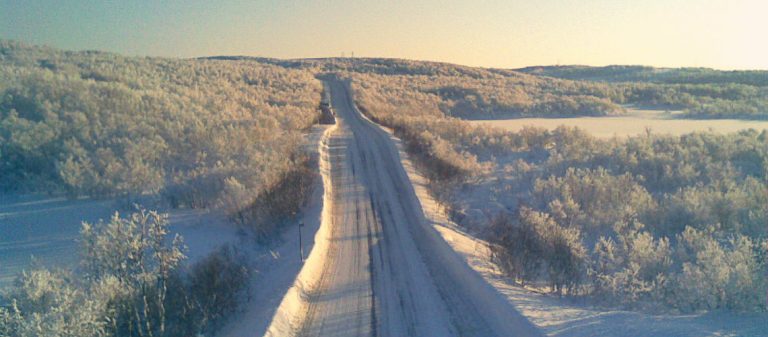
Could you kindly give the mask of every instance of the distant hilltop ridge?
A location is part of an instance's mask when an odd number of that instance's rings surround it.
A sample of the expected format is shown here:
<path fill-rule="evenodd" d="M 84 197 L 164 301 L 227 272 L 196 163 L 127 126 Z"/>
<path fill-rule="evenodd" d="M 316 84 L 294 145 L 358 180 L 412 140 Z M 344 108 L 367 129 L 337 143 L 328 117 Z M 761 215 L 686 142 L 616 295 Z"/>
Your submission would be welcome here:
<path fill-rule="evenodd" d="M 613 65 L 601 67 L 597 67 L 574 65 L 564 66 L 532 66 L 513 70 L 534 75 L 546 76 L 574 80 L 585 80 L 615 82 L 644 82 L 674 84 L 732 83 L 760 86 L 768 86 L 768 70 L 738 70 L 726 71 L 707 68 L 657 68 L 648 66 L 632 65 Z"/>
<path fill-rule="evenodd" d="M 518 68 L 489 68 L 468 66 L 444 62 L 395 58 L 357 57 L 342 57 L 282 59 L 278 58 L 240 55 L 217 55 L 194 58 L 204 60 L 247 60 L 293 68 L 303 68 L 322 67 L 328 70 L 345 70 L 353 68 L 357 71 L 396 75 L 468 76 L 478 78 L 493 74 L 505 76 L 519 76 L 524 74 L 574 80 L 582 80 L 608 82 L 644 82 L 666 84 L 700 84 L 715 83 L 722 84 L 731 83 L 755 86 L 768 86 L 768 70 L 720 70 L 709 68 L 691 67 L 673 68 L 636 65 L 612 65 L 599 67 L 580 65 L 541 65 Z M 0 39 L 0 57 L 4 56 L 9 48 L 41 52 L 62 52 L 66 54 L 78 53 L 85 54 L 120 54 L 95 50 L 73 51 L 63 51 L 59 49 L 45 46 L 38 46 L 21 41 Z"/>
<path fill-rule="evenodd" d="M 515 69 L 481 68 L 447 63 L 390 58 L 320 58 L 284 59 L 244 56 L 213 56 L 194 58 L 125 57 L 118 54 L 94 51 L 75 52 L 35 46 L 16 41 L 0 40 L 0 61 L 6 64 L 33 65 L 55 72 L 67 70 L 66 58 L 84 58 L 90 60 L 133 60 L 130 62 L 144 62 L 149 60 L 200 65 L 217 62 L 222 66 L 229 62 L 248 67 L 248 64 L 279 67 L 288 70 L 297 70 L 312 78 L 323 73 L 384 75 L 391 80 L 414 82 L 419 76 L 425 83 L 418 91 L 424 98 L 444 100 L 445 113 L 453 117 L 466 118 L 601 116 L 623 114 L 627 105 L 641 106 L 651 109 L 683 111 L 682 118 L 715 118 L 768 119 L 768 71 L 724 71 L 702 68 L 659 68 L 631 65 L 595 67 L 573 65 L 563 66 L 540 66 Z M 92 69 L 78 70 L 81 77 L 104 81 L 110 78 L 103 75 L 104 69 Z M 259 82 L 252 77 L 245 82 Z M 398 79 L 398 75 L 409 78 Z"/>

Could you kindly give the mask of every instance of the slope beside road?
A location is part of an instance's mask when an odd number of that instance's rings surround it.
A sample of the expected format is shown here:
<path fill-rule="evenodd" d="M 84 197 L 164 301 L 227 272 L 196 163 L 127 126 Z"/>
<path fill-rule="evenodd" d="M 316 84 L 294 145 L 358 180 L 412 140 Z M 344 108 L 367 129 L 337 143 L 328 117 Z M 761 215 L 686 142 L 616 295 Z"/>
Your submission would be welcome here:
<path fill-rule="evenodd" d="M 340 81 L 329 81 L 333 106 L 338 118 L 338 125 L 328 141 L 327 153 L 330 166 L 328 171 L 330 186 L 326 206 L 330 211 L 319 232 L 316 247 L 304 268 L 295 286 L 296 292 L 287 294 L 270 330 L 270 335 L 329 336 L 540 336 L 539 332 L 457 254 L 451 248 L 431 225 L 427 223 L 410 181 L 401 163 L 398 151 L 386 132 L 362 115 L 353 104 L 347 85 Z"/>

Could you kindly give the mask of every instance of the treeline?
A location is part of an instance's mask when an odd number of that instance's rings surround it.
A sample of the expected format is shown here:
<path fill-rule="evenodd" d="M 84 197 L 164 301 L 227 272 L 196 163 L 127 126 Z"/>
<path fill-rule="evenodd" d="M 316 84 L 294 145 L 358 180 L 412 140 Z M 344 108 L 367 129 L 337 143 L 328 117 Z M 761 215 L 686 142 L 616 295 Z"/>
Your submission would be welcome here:
<path fill-rule="evenodd" d="M 623 89 L 623 95 L 611 99 L 622 104 L 632 104 L 660 109 L 676 109 L 683 110 L 685 117 L 696 118 L 732 118 L 763 119 L 768 116 L 768 86 L 755 86 L 736 83 L 676 84 L 626 83 L 615 84 L 615 86 Z"/>
<path fill-rule="evenodd" d="M 549 67 L 531 67 L 518 70 L 529 74 L 574 80 L 603 82 L 624 89 L 623 97 L 612 98 L 612 102 L 636 104 L 668 109 L 683 109 L 691 117 L 718 118 L 765 118 L 768 113 L 768 71 L 722 71 L 705 68 L 657 68 L 641 66 L 617 66 L 597 67 L 575 66 L 551 66 Z"/>
<path fill-rule="evenodd" d="M 446 115 L 468 119 L 487 118 L 586 116 L 616 115 L 624 113 L 626 105 L 669 110 L 683 110 L 686 117 L 721 118 L 765 118 L 768 113 L 768 86 L 759 81 L 738 80 L 739 76 L 758 79 L 766 75 L 762 72 L 748 72 L 738 76 L 723 72 L 696 80 L 657 83 L 638 80 L 624 82 L 573 80 L 531 75 L 510 70 L 473 68 L 437 63 L 393 60 L 361 60 L 355 59 L 321 63 L 302 63 L 295 66 L 344 72 L 360 81 L 387 91 L 403 91 L 396 97 L 418 94 L 436 103 L 439 110 Z"/>
<path fill-rule="evenodd" d="M 471 119 L 488 118 L 585 116 L 604 116 L 624 113 L 626 105 L 668 110 L 682 110 L 687 118 L 739 118 L 764 119 L 768 114 L 768 71 L 723 71 L 701 68 L 663 69 L 638 66 L 613 66 L 598 68 L 573 66 L 553 67 L 533 67 L 514 70 L 477 68 L 446 63 L 376 58 L 341 58 L 294 60 L 259 59 L 257 61 L 319 73 L 338 73 L 353 74 L 363 81 L 387 82 L 390 89 L 400 86 L 401 90 L 415 91 L 436 96 L 440 101 L 440 109 L 449 116 Z M 252 58 L 224 58 L 240 60 Z"/>
<path fill-rule="evenodd" d="M 209 335 L 215 332 L 248 296 L 250 272 L 246 256 L 233 246 L 224 246 L 207 257 L 189 267 L 185 265 L 184 245 L 180 237 L 169 238 L 167 215 L 145 210 L 140 210 L 127 217 L 114 216 L 108 223 L 83 224 L 81 234 L 82 246 L 80 267 L 76 271 L 37 269 L 24 272 L 16 281 L 15 285 L 0 295 L 0 336 L 17 337 L 62 336 L 92 337 L 115 336 L 133 336 L 180 337 Z"/>
<path fill-rule="evenodd" d="M 528 127 L 516 133 L 469 124 L 444 115 L 440 99 L 401 82 L 419 80 L 391 78 L 369 81 L 370 76 L 351 75 L 355 99 L 372 119 L 395 129 L 407 144 L 427 144 L 408 148 L 429 177 L 433 191 L 455 221 L 487 239 L 495 262 L 502 270 L 522 283 L 549 286 L 554 293 L 593 298 L 606 304 L 646 308 L 673 308 L 682 312 L 719 309 L 742 310 L 765 310 L 768 245 L 768 133 L 749 130 L 727 135 L 706 132 L 675 137 L 651 134 L 624 139 L 599 140 L 578 129 L 561 127 L 553 131 Z M 434 141 L 422 141 L 427 136 Z"/>
<path fill-rule="evenodd" d="M 657 68 L 646 66 L 629 66 L 613 65 L 602 67 L 576 66 L 536 66 L 518 69 L 516 71 L 537 75 L 576 80 L 581 80 L 615 82 L 644 82 L 674 84 L 727 84 L 731 83 L 755 86 L 768 86 L 768 71 L 762 70 L 744 70 L 724 71 L 707 68 Z"/>
<path fill-rule="evenodd" d="M 396 96 L 418 95 L 433 103 L 437 110 L 449 116 L 472 119 L 484 118 L 535 116 L 600 116 L 623 113 L 623 109 L 620 105 L 611 101 L 611 97 L 620 95 L 619 89 L 603 84 L 542 78 L 511 72 L 500 74 L 476 68 L 477 75 L 382 75 L 352 71 L 347 73 L 357 81 L 384 91 L 401 91 Z"/>

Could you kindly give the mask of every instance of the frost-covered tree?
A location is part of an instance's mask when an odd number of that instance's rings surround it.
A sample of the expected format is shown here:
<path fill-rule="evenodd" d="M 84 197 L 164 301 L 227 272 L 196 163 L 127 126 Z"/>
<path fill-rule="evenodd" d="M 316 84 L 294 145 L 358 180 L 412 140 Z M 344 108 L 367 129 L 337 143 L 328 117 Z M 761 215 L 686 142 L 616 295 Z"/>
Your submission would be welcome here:
<path fill-rule="evenodd" d="M 672 262 L 672 252 L 668 238 L 655 239 L 639 222 L 628 223 L 617 223 L 614 227 L 618 243 L 611 237 L 601 236 L 595 245 L 590 273 L 594 280 L 594 293 L 600 296 L 602 300 L 632 306 L 665 300 L 670 274 Z"/>
<path fill-rule="evenodd" d="M 248 295 L 251 273 L 247 264 L 248 260 L 244 254 L 232 245 L 225 245 L 192 267 L 190 275 L 189 295 L 193 304 L 194 312 L 193 318 L 201 332 L 212 332 L 219 328 L 226 318 L 235 311 Z"/>
<path fill-rule="evenodd" d="M 108 312 L 107 307 L 108 303 L 97 300 L 81 289 L 73 276 L 59 271 L 35 270 L 30 272 L 24 272 L 17 280 L 15 286 L 7 297 L 12 299 L 10 307 L 0 312 L 0 319 L 4 324 L 0 331 L 5 330 L 3 336 L 24 337 L 40 336 L 73 337 L 79 336 L 94 337 L 107 335 L 107 323 L 104 319 L 104 314 Z"/>
<path fill-rule="evenodd" d="M 180 238 L 168 238 L 167 215 L 141 209 L 126 217 L 114 216 L 109 222 L 83 223 L 81 268 L 76 272 L 40 269 L 25 272 L 19 276 L 12 288 L 0 298 L 0 302 L 9 304 L 0 309 L 0 335 L 11 337 L 49 336 L 56 337 L 184 337 L 215 332 L 246 298 L 251 274 L 248 258 L 233 247 L 223 247 L 187 269 L 181 265 L 185 257 Z"/>
<path fill-rule="evenodd" d="M 184 257 L 182 239 L 176 235 L 168 245 L 168 225 L 167 216 L 153 211 L 140 210 L 123 219 L 116 213 L 110 222 L 95 225 L 84 223 L 81 233 L 84 256 L 82 264 L 87 278 L 96 283 L 110 278 L 129 291 L 129 298 L 121 300 L 129 303 L 118 303 L 116 321 L 112 326 L 115 334 L 135 332 L 139 335 L 152 335 L 156 333 L 163 335 L 168 317 L 165 306 L 169 279 L 173 276 Z"/>

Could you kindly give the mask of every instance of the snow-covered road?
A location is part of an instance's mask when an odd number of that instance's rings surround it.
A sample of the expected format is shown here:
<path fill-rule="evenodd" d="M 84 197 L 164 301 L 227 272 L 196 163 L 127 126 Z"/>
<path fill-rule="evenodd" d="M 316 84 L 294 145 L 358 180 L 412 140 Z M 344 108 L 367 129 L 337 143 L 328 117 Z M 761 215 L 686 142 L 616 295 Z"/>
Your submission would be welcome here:
<path fill-rule="evenodd" d="M 454 252 L 434 229 L 426 223 L 412 186 L 401 163 L 397 149 L 386 132 L 360 114 L 353 104 L 346 83 L 330 80 L 332 103 L 338 117 L 338 129 L 329 137 L 328 148 L 332 189 L 330 227 L 323 258 L 315 260 L 323 264 L 315 286 L 306 293 L 306 313 L 297 313 L 302 319 L 297 333 L 302 336 L 535 336 L 540 333 Z"/>

